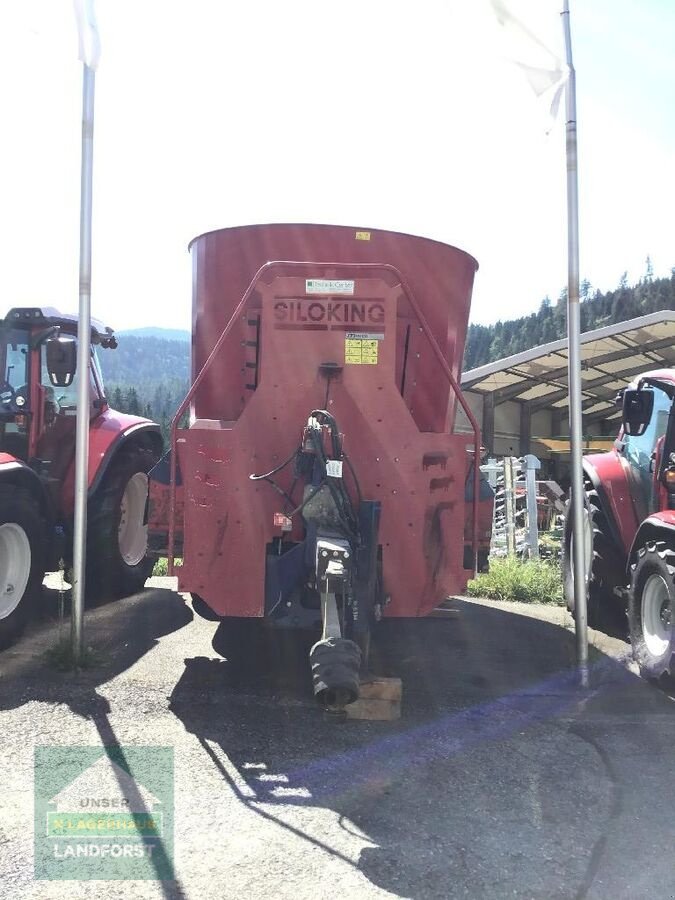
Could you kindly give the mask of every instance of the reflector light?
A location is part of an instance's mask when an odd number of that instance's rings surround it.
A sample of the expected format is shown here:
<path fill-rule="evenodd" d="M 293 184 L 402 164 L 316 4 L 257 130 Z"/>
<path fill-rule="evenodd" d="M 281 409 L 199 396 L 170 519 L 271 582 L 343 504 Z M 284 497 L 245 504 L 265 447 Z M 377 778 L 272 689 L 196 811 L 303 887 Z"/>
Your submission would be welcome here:
<path fill-rule="evenodd" d="M 273 520 L 275 527 L 281 528 L 282 531 L 287 532 L 292 530 L 292 520 L 284 514 L 278 512 L 274 514 Z"/>

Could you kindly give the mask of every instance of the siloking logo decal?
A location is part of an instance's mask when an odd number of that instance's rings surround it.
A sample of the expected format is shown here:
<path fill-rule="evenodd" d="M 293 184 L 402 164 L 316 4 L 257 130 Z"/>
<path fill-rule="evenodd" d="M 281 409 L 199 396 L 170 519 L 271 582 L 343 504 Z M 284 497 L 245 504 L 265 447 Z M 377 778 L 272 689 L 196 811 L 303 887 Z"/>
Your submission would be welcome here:
<path fill-rule="evenodd" d="M 378 326 L 380 330 L 384 330 L 385 308 L 382 300 L 304 299 L 280 299 L 275 301 L 273 311 L 276 327 L 291 329 L 302 329 L 308 327 L 321 330 L 351 330 L 356 326 Z"/>
<path fill-rule="evenodd" d="M 35 746 L 35 773 L 34 866 L 36 879 L 53 880 L 128 879 L 173 879 L 174 784 L 172 747 L 115 746 L 99 747 L 56 746 Z"/>

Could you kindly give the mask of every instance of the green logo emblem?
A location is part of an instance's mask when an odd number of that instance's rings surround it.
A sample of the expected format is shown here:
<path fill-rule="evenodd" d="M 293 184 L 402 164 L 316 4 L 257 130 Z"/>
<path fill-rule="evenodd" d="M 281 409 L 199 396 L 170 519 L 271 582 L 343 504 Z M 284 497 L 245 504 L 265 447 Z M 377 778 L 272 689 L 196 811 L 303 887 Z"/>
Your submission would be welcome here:
<path fill-rule="evenodd" d="M 34 834 L 36 879 L 58 880 L 119 879 L 152 879 L 171 880 L 173 876 L 174 786 L 172 748 L 135 746 L 85 747 L 61 746 L 37 746 L 35 750 L 35 807 Z"/>

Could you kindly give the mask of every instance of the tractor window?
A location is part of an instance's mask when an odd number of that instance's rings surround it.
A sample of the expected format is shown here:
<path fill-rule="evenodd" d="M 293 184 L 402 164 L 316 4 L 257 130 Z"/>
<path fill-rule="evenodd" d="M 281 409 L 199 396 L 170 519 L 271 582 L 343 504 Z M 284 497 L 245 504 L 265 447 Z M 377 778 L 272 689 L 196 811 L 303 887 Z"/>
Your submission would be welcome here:
<path fill-rule="evenodd" d="M 78 397 L 79 370 L 75 375 L 72 383 L 66 387 L 54 387 L 51 383 L 48 372 L 46 358 L 46 348 L 43 343 L 41 350 L 41 383 L 46 393 L 46 402 L 49 406 L 49 413 L 48 418 L 53 418 L 54 415 L 76 416 Z M 92 413 L 94 411 L 93 400 L 98 398 L 98 388 L 95 382 L 92 370 L 89 368 L 89 393 Z"/>
<path fill-rule="evenodd" d="M 92 366 L 94 372 L 95 380 L 96 380 L 101 397 L 105 397 L 105 390 L 103 377 L 99 358 L 96 347 L 92 346 L 91 352 Z"/>
<path fill-rule="evenodd" d="M 654 406 L 651 419 L 645 433 L 639 436 L 623 434 L 624 454 L 631 467 L 631 480 L 636 490 L 635 496 L 642 518 L 648 513 L 652 491 L 653 474 L 651 470 L 652 454 L 655 449 L 657 442 L 666 432 L 671 405 L 671 401 L 665 393 L 658 388 L 654 386 Z"/>
<path fill-rule="evenodd" d="M 28 333 L 20 330 L 12 329 L 2 333 L 2 377 L 0 385 L 0 412 L 10 412 L 14 413 L 25 407 L 28 399 L 28 372 L 29 354 Z"/>

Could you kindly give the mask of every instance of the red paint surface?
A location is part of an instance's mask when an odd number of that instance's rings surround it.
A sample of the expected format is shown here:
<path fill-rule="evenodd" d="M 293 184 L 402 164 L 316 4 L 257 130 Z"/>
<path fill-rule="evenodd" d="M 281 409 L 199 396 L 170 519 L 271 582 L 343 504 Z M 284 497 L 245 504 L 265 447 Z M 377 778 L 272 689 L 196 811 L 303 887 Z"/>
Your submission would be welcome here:
<path fill-rule="evenodd" d="M 276 260 L 354 263 L 391 263 L 403 273 L 420 304 L 435 337 L 458 378 L 462 359 L 474 276 L 477 266 L 475 259 L 459 249 L 435 241 L 393 232 L 369 230 L 370 240 L 356 240 L 356 234 L 366 230 L 340 226 L 270 224 L 225 229 L 200 236 L 191 243 L 193 267 L 193 379 L 200 370 L 257 270 L 267 262 Z M 406 401 L 420 430 L 442 431 L 447 425 L 446 416 L 454 414 L 455 402 L 422 333 L 404 299 L 397 310 L 398 339 L 402 347 L 408 325 L 410 329 Z M 245 344 L 256 336 L 244 319 L 237 328 L 237 339 L 229 343 L 228 352 L 207 376 L 196 397 L 196 416 L 207 418 L 235 419 L 241 414 L 250 393 L 245 386 L 249 381 L 246 363 L 253 361 L 253 349 Z M 324 270 L 314 277 L 349 278 L 348 273 Z M 402 352 L 397 356 L 397 375 L 402 369 Z"/>
<path fill-rule="evenodd" d="M 249 474 L 270 470 L 295 450 L 311 409 L 324 407 L 326 383 L 318 368 L 327 361 L 345 365 L 345 331 L 375 330 L 386 335 L 378 344 L 378 365 L 346 365 L 331 387 L 329 407 L 344 434 L 344 446 L 355 467 L 364 497 L 382 502 L 381 530 L 385 589 L 393 598 L 386 614 L 397 616 L 424 615 L 449 593 L 462 591 L 471 573 L 463 569 L 466 517 L 464 491 L 472 437 L 445 433 L 456 403 L 396 277 L 390 271 L 354 271 L 354 296 L 306 296 L 305 278 L 351 278 L 347 270 L 312 264 L 300 273 L 282 266 L 267 270 L 251 297 L 247 311 L 228 338 L 195 397 L 196 422 L 179 434 L 177 447 L 184 497 L 183 566 L 178 570 L 180 589 L 197 593 L 220 615 L 257 616 L 263 613 L 265 546 L 278 533 L 273 526 L 274 513 L 281 510 L 280 498 L 267 483 L 250 481 Z M 271 259 L 390 263 L 402 269 L 454 374 L 459 373 L 476 261 L 461 251 L 432 241 L 387 232 L 371 232 L 371 241 L 354 240 L 356 229 L 321 226 L 259 226 L 212 233 L 193 241 L 194 291 L 194 365 L 197 372 L 218 339 L 258 267 Z M 374 316 L 364 311 L 365 322 L 343 321 L 338 306 L 346 300 L 378 308 Z M 400 393 L 406 340 L 408 344 L 405 388 Z M 292 474 L 288 469 L 277 480 L 288 491 Z M 301 520 L 297 516 L 295 538 L 301 537 Z M 332 316 L 324 301 L 334 302 Z"/>
<path fill-rule="evenodd" d="M 88 484 L 90 488 L 99 470 L 101 464 L 108 450 L 118 437 L 136 426 L 143 424 L 153 424 L 148 420 L 140 417 L 124 414 L 107 408 L 91 422 L 88 468 Z M 62 505 L 65 515 L 71 515 L 74 507 L 74 486 L 75 462 L 74 457 L 63 483 L 62 498 Z"/>
<path fill-rule="evenodd" d="M 644 524 L 649 524 L 658 525 L 663 524 L 671 527 L 675 527 L 675 510 L 666 509 L 650 515 L 646 520 Z"/>
<path fill-rule="evenodd" d="M 609 502 L 611 512 L 617 527 L 625 553 L 629 551 L 638 528 L 639 524 L 632 499 L 626 472 L 627 462 L 615 449 L 605 453 L 585 455 L 584 461 L 592 466 L 595 470 Z"/>

